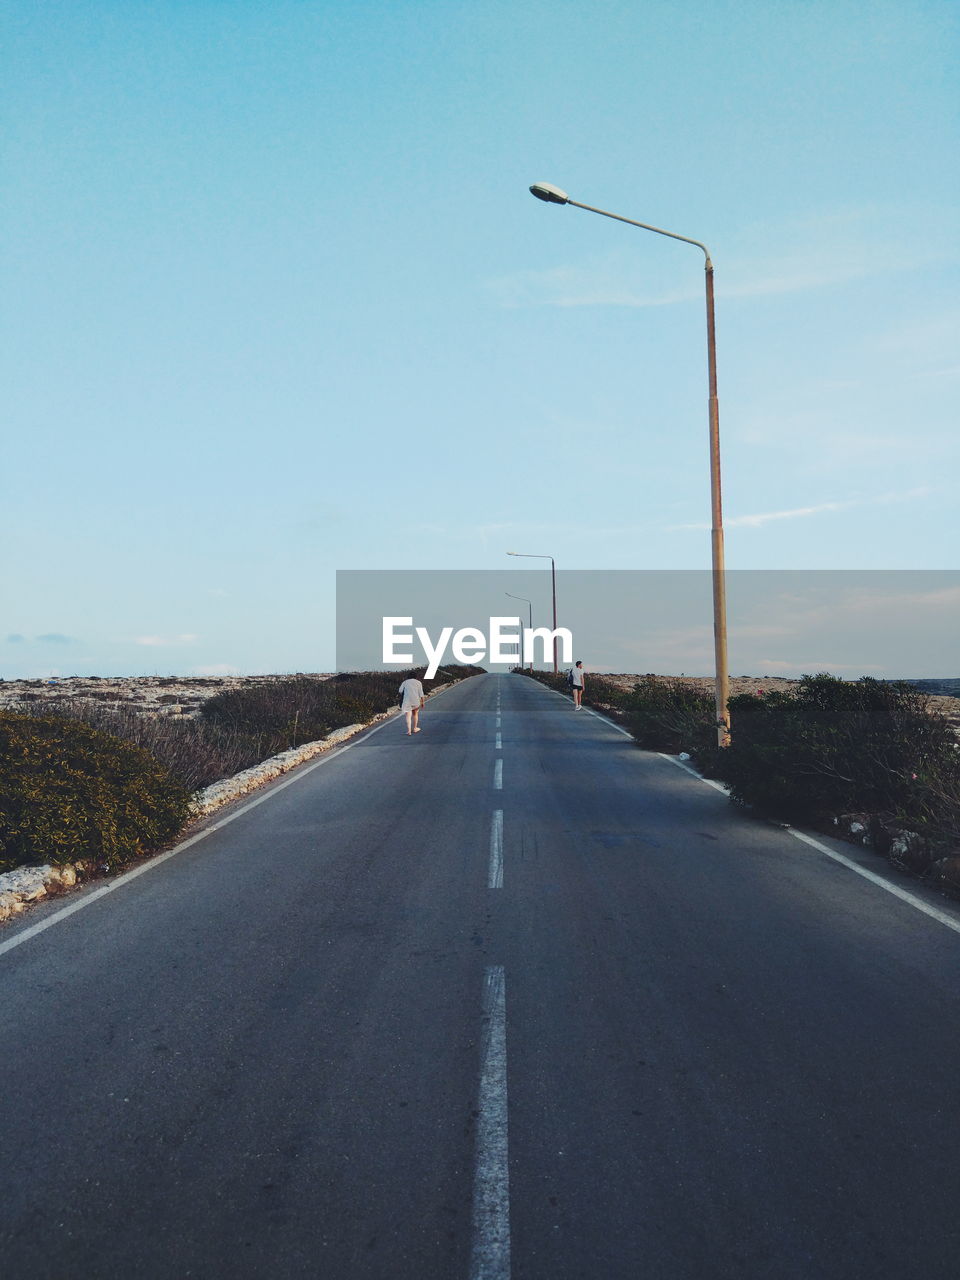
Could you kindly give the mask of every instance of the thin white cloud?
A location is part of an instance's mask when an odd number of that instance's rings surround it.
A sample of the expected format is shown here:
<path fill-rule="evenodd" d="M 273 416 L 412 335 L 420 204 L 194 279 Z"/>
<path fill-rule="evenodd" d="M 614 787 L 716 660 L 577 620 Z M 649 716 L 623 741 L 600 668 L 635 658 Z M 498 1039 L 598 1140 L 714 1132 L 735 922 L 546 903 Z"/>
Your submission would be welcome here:
<path fill-rule="evenodd" d="M 865 613 L 877 613 L 888 615 L 907 612 L 914 613 L 919 610 L 945 611 L 952 613 L 960 608 L 960 586 L 951 586 L 938 589 L 880 594 L 865 592 L 854 593 L 848 600 L 839 602 L 836 608 L 837 613 L 844 612 L 853 615 L 861 615 Z"/>
<path fill-rule="evenodd" d="M 757 665 L 766 672 L 790 672 L 798 674 L 813 674 L 828 672 L 854 671 L 859 673 L 884 670 L 880 665 L 854 664 L 846 664 L 827 660 L 813 659 L 800 661 L 786 660 L 760 659 Z"/>
<path fill-rule="evenodd" d="M 943 312 L 931 315 L 925 319 L 895 317 L 895 321 L 887 331 L 871 339 L 870 348 L 888 357 L 928 357 L 931 352 L 941 353 L 954 359 L 957 347 L 957 334 L 960 329 L 960 309 L 953 308 Z"/>
<path fill-rule="evenodd" d="M 805 507 L 795 508 L 772 512 L 749 514 L 728 519 L 725 523 L 727 528 L 740 527 L 760 527 L 773 521 L 803 518 L 827 512 L 848 509 L 859 504 L 853 500 L 843 502 L 827 502 Z M 709 527 L 703 524 L 702 528 Z"/>
<path fill-rule="evenodd" d="M 35 636 L 31 639 L 36 643 L 64 645 L 79 643 L 75 637 L 62 633 L 51 632 Z M 19 633 L 13 633 L 6 636 L 6 643 L 13 644 L 19 644 L 28 643 L 28 637 Z"/>
<path fill-rule="evenodd" d="M 456 527 L 432 524 L 422 524 L 417 526 L 420 532 L 444 541 L 488 544 L 495 541 L 502 543 L 505 550 L 511 547 L 513 542 L 554 539 L 559 536 L 566 540 L 574 536 L 578 539 L 620 537 L 648 533 L 651 525 L 632 525 L 602 526 L 578 524 L 559 520 L 551 523 L 509 522 L 498 524 L 480 524 Z M 549 541 L 541 541 L 541 545 L 549 545 Z"/>
<path fill-rule="evenodd" d="M 618 258 L 581 266 L 567 265 L 539 271 L 524 271 L 492 280 L 488 286 L 501 306 L 510 309 L 546 306 L 562 308 L 593 306 L 615 306 L 635 308 L 666 306 L 700 297 L 700 290 L 692 287 L 660 289 L 645 287 L 638 269 Z"/>
<path fill-rule="evenodd" d="M 919 380 L 948 380 L 960 377 L 960 365 L 954 365 L 945 367 L 925 370 L 915 372 L 909 375 L 912 379 Z"/>
<path fill-rule="evenodd" d="M 898 591 L 883 590 L 851 581 L 849 587 L 841 589 L 848 575 L 839 574 L 835 583 L 831 571 L 810 575 L 811 595 L 805 595 L 787 591 L 773 592 L 764 603 L 764 612 L 777 620 L 769 626 L 763 622 L 730 627 L 730 639 L 745 640 L 782 635 L 802 640 L 816 631 L 849 632 L 866 636 L 889 635 L 903 619 L 909 618 L 920 633 L 930 636 L 944 634 L 946 625 L 952 624 L 955 632 L 960 606 L 960 585 Z M 864 671 L 877 669 L 861 663 Z M 792 661 L 786 664 L 793 669 L 798 665 Z"/>
<path fill-rule="evenodd" d="M 938 438 L 943 433 L 934 428 L 918 433 L 907 433 L 901 427 L 880 429 L 875 421 L 851 428 L 836 405 L 848 402 L 847 388 L 838 396 L 828 380 L 806 388 L 822 409 L 772 415 L 768 412 L 740 417 L 735 428 L 739 447 L 756 446 L 765 452 L 787 450 L 801 470 L 835 474 L 848 467 L 856 475 L 866 463 L 874 467 L 894 468 L 908 462 L 914 465 L 920 458 L 934 466 L 934 459 L 945 452 Z M 797 447 L 798 441 L 805 442 L 802 452 Z"/>
<path fill-rule="evenodd" d="M 525 271 L 491 281 L 490 287 L 503 308 L 540 307 L 573 308 L 602 306 L 640 309 L 661 307 L 702 299 L 702 288 L 693 286 L 671 289 L 644 288 L 637 267 L 595 267 L 566 265 L 541 271 Z M 805 259 L 797 253 L 791 261 L 727 263 L 722 271 L 718 269 L 716 292 L 718 299 L 747 299 L 795 293 L 844 284 L 874 274 L 875 266 L 866 261 L 859 264 L 840 255 L 833 261 L 823 261 L 812 255 Z"/>
<path fill-rule="evenodd" d="M 750 298 L 788 294 L 845 284 L 885 273 L 914 270 L 956 259 L 951 217 L 936 210 L 871 207 L 830 212 L 801 220 L 744 227 L 739 238 L 745 248 L 716 255 L 718 298 Z M 675 263 L 667 276 L 658 260 L 636 247 L 575 263 L 534 271 L 523 271 L 491 280 L 488 286 L 501 305 L 508 308 L 543 306 L 560 307 L 615 306 L 639 308 L 663 306 L 702 297 L 702 288 L 696 284 L 678 285 Z M 906 243 L 901 232 L 907 222 L 916 232 Z"/>
<path fill-rule="evenodd" d="M 204 677 L 212 677 L 234 675 L 240 674 L 240 669 L 232 665 L 223 663 L 195 667 L 191 669 L 190 674 L 195 676 Z"/>
<path fill-rule="evenodd" d="M 928 486 L 915 488 L 898 494 L 893 493 L 839 501 L 829 501 L 807 506 L 769 512 L 748 514 L 725 518 L 724 525 L 727 529 L 739 527 L 758 528 L 775 521 L 805 518 L 829 512 L 841 511 L 859 507 L 911 501 L 928 496 L 935 490 Z M 702 531 L 711 528 L 706 522 L 668 526 L 667 532 L 690 530 Z"/>
<path fill-rule="evenodd" d="M 754 639 L 779 637 L 792 634 L 792 628 L 781 624 L 755 624 L 751 625 L 731 625 L 728 629 L 729 638 L 744 639 Z"/>
<path fill-rule="evenodd" d="M 185 633 L 174 636 L 149 635 L 137 637 L 134 642 L 139 645 L 150 647 L 171 647 L 195 643 L 199 637 L 195 634 Z"/>

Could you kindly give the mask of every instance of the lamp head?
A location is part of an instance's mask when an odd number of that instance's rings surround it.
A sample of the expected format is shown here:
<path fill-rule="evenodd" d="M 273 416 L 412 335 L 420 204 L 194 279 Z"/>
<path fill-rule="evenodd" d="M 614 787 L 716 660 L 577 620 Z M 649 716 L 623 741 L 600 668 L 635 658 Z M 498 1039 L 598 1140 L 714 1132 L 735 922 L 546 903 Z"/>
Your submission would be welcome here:
<path fill-rule="evenodd" d="M 568 195 L 558 187 L 550 183 L 538 182 L 530 186 L 529 190 L 535 197 L 546 202 L 565 204 L 569 201 Z"/>

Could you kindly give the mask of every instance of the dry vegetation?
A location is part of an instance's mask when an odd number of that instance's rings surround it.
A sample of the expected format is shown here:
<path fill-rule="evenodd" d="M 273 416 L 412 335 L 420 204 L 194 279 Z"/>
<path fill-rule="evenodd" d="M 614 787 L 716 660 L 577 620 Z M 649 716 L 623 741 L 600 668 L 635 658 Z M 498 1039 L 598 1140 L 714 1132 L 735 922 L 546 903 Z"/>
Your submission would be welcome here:
<path fill-rule="evenodd" d="M 740 676 L 730 678 L 730 696 L 763 692 L 790 692 L 799 685 L 799 680 L 780 677 L 760 677 Z M 960 736 L 960 697 L 927 693 L 930 707 L 950 723 L 956 733 Z M 710 676 L 657 676 L 665 685 L 685 685 L 712 694 L 714 687 L 714 678 Z M 627 692 L 631 691 L 642 675 L 621 673 L 611 674 L 604 673 L 602 678 Z"/>

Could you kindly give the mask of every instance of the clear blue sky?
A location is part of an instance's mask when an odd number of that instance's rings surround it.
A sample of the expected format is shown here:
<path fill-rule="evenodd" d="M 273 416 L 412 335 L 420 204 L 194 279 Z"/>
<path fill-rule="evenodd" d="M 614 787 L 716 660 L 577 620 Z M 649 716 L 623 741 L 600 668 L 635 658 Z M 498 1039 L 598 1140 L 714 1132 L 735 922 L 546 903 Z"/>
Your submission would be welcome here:
<path fill-rule="evenodd" d="M 750 2 L 450 0 L 185 0 L 47 5 L 9 0 L 0 59 L 4 131 L 2 162 L 3 284 L 0 676 L 326 670 L 333 666 L 335 569 L 504 569 L 531 568 L 503 551 L 550 552 L 564 569 L 696 569 L 710 565 L 702 257 L 696 249 L 529 196 L 528 183 L 545 178 L 583 201 L 705 241 L 716 261 L 721 422 L 728 566 L 739 569 L 956 569 L 958 445 L 958 10 L 953 2 Z"/>

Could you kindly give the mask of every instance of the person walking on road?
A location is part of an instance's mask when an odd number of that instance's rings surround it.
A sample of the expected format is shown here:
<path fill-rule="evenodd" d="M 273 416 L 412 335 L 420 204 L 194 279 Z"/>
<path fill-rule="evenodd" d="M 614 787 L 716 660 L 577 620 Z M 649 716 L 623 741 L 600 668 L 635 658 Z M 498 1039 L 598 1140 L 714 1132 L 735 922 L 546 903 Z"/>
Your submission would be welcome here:
<path fill-rule="evenodd" d="M 422 684 L 419 679 L 409 678 L 404 680 L 399 689 L 401 710 L 404 712 L 406 721 L 406 732 L 408 736 L 421 731 L 418 725 L 419 712 L 424 705 L 425 696 Z"/>
<path fill-rule="evenodd" d="M 582 661 L 578 660 L 575 666 L 571 671 L 570 675 L 575 709 L 581 709 L 582 696 L 585 685 L 585 675 L 583 668 Z"/>

